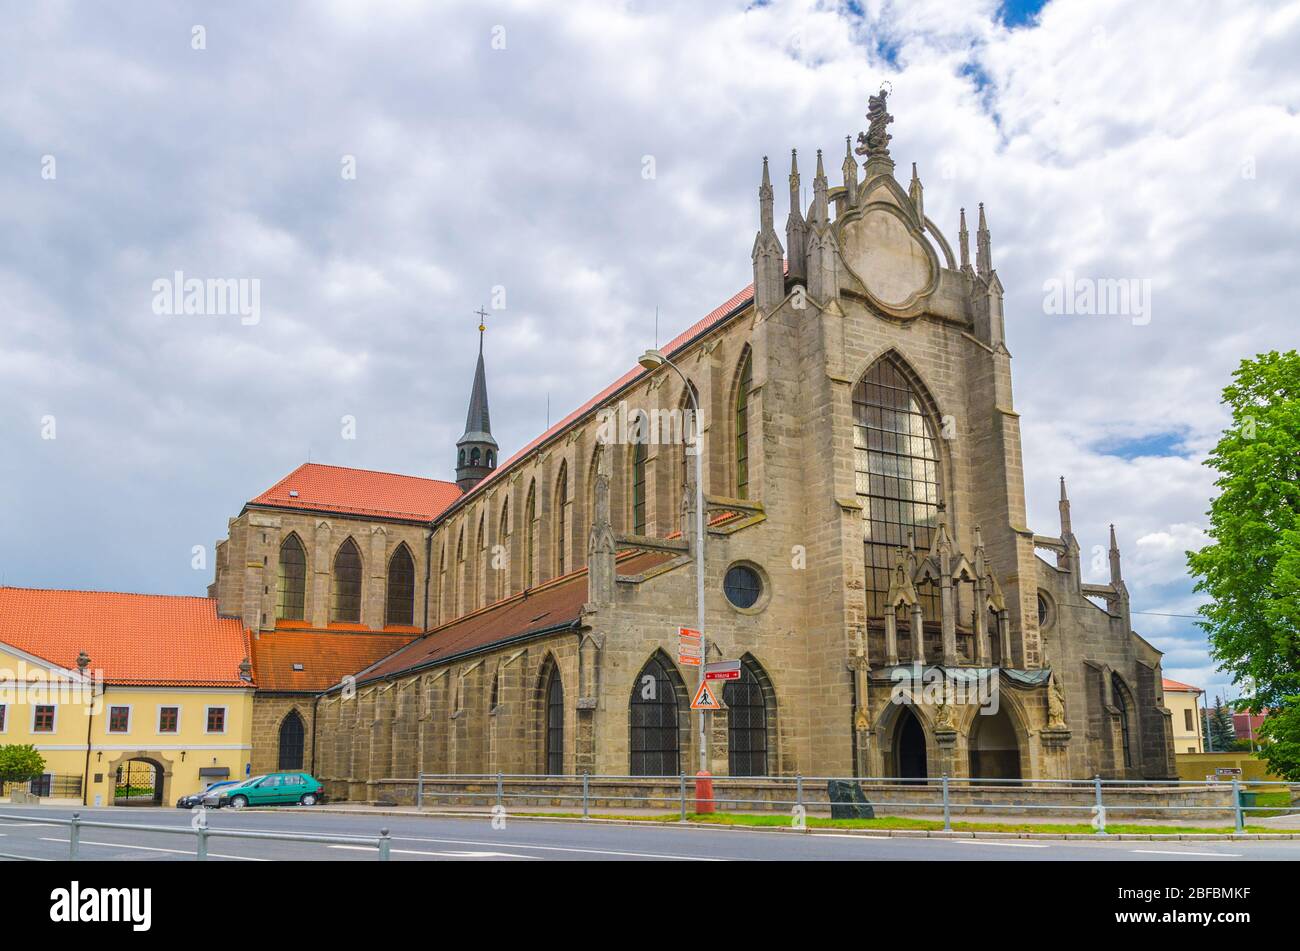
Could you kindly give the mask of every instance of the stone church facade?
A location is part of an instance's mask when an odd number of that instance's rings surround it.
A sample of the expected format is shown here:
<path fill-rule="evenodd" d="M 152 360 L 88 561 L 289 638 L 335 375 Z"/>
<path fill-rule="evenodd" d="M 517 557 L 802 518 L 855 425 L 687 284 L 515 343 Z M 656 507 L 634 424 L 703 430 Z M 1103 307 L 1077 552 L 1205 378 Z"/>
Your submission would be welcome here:
<path fill-rule="evenodd" d="M 955 251 L 926 212 L 915 165 L 907 188 L 894 177 L 883 94 L 872 98 L 871 127 L 844 156 L 841 183 L 831 188 L 818 151 L 810 206 L 802 208 L 799 171 L 792 155 L 789 218 L 778 236 L 768 161 L 763 162 L 752 284 L 662 349 L 699 398 L 700 418 L 690 416 L 691 394 L 671 367 L 634 370 L 504 462 L 491 435 L 481 346 L 465 434 L 457 444 L 457 483 L 306 465 L 245 506 L 219 548 L 212 596 L 255 631 L 255 761 L 270 768 L 296 753 L 338 795 L 372 799 L 379 780 L 427 774 L 533 774 L 672 775 L 695 772 L 701 742 L 689 707 L 697 672 L 678 663 L 678 628 L 695 620 L 694 445 L 704 454 L 705 624 L 710 660 L 741 660 L 742 677 L 722 688 L 723 710 L 709 715 L 706 756 L 714 775 L 1170 778 L 1175 775 L 1170 718 L 1163 701 L 1160 653 L 1134 632 L 1113 528 L 1108 584 L 1085 584 L 1063 479 L 1058 530 L 1038 535 L 1027 525 L 1018 413 L 1014 409 L 999 276 L 982 205 L 977 215 L 974 264 L 963 211 Z"/>

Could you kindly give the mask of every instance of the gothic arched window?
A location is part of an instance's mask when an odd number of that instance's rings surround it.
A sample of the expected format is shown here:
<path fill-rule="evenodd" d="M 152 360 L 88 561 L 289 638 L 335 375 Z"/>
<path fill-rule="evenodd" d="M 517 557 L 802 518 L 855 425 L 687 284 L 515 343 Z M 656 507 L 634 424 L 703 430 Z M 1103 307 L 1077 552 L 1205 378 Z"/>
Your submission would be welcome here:
<path fill-rule="evenodd" d="M 499 551 L 493 554 L 492 567 L 495 572 L 496 580 L 496 598 L 499 600 L 505 597 L 508 592 L 508 584 L 509 566 L 508 562 L 509 550 L 510 522 L 509 515 L 509 496 L 503 501 L 499 524 L 497 543 Z"/>
<path fill-rule="evenodd" d="M 679 774 L 680 764 L 679 759 L 678 700 L 676 688 L 660 656 L 656 655 L 649 660 L 634 680 L 630 706 L 630 774 L 634 776 L 672 776 Z"/>
<path fill-rule="evenodd" d="M 1119 714 L 1123 759 L 1125 767 L 1133 766 L 1132 755 L 1129 713 L 1126 689 L 1118 674 L 1112 673 L 1112 690 L 1113 702 Z"/>
<path fill-rule="evenodd" d="M 277 594 L 277 618 L 300 620 L 305 620 L 306 557 L 303 545 L 296 533 L 291 533 L 282 543 L 279 554 L 279 570 Z"/>
<path fill-rule="evenodd" d="M 333 567 L 333 580 L 332 621 L 344 623 L 359 623 L 361 618 L 362 563 L 359 550 L 353 538 L 348 538 L 340 547 L 335 557 Z"/>
<path fill-rule="evenodd" d="M 646 444 L 641 440 L 633 445 L 631 476 L 631 509 L 632 533 L 644 536 L 646 530 L 646 471 L 647 451 Z"/>
<path fill-rule="evenodd" d="M 911 382 L 901 362 L 886 356 L 872 365 L 853 391 L 856 494 L 863 504 L 867 610 L 870 617 L 882 617 L 897 547 L 906 545 L 908 532 L 912 532 L 916 548 L 921 552 L 929 550 L 942 498 L 939 471 L 939 452 L 932 420 L 920 393 Z M 931 584 L 919 591 L 926 620 L 938 620 L 938 597 Z"/>
<path fill-rule="evenodd" d="M 680 477 L 681 493 L 685 493 L 692 483 L 695 463 L 693 452 L 702 449 L 699 434 L 695 408 L 699 403 L 699 393 L 693 382 L 688 382 L 686 390 L 683 394 L 680 407 L 682 420 L 681 431 L 681 461 L 682 465 Z"/>
<path fill-rule="evenodd" d="M 744 356 L 735 401 L 735 446 L 736 498 L 749 499 L 749 422 L 748 415 L 749 393 L 752 383 L 752 354 L 747 350 Z"/>
<path fill-rule="evenodd" d="M 476 467 L 480 465 L 481 451 L 478 447 L 471 448 L 470 459 L 470 465 Z"/>
<path fill-rule="evenodd" d="M 558 667 L 552 664 L 547 683 L 545 695 L 546 700 L 545 739 L 546 771 L 548 775 L 562 775 L 564 771 L 564 693 Z"/>
<path fill-rule="evenodd" d="M 415 573 L 414 560 L 407 545 L 403 542 L 398 547 L 390 559 L 388 568 L 386 610 L 386 625 L 413 625 L 414 609 Z"/>
<path fill-rule="evenodd" d="M 740 680 L 725 683 L 723 690 L 723 701 L 727 709 L 729 776 L 766 776 L 768 768 L 767 760 L 768 738 L 768 704 L 763 685 L 755 671 L 756 663 L 747 657 L 742 659 Z"/>
<path fill-rule="evenodd" d="M 536 583 L 536 561 L 534 548 L 536 512 L 536 481 L 530 484 L 526 502 L 525 511 L 524 542 L 525 573 L 523 582 L 526 589 L 534 587 Z"/>
<path fill-rule="evenodd" d="M 556 576 L 564 575 L 567 567 L 567 506 L 568 500 L 567 463 L 562 461 L 558 479 L 555 500 L 556 548 Z"/>

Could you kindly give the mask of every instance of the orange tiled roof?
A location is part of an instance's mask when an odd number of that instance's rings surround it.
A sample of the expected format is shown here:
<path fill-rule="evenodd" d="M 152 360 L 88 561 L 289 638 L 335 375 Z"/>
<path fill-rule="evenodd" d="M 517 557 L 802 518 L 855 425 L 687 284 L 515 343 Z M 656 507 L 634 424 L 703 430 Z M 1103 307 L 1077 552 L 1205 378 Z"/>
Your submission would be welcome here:
<path fill-rule="evenodd" d="M 260 633 L 252 642 L 254 673 L 259 689 L 265 691 L 319 692 L 335 685 L 346 675 L 355 674 L 399 650 L 418 636 L 418 630 L 396 633 L 339 631 L 295 627 Z M 301 665 L 303 670 L 295 670 L 294 665 Z"/>
<path fill-rule="evenodd" d="M 248 504 L 417 521 L 430 521 L 462 495 L 456 483 L 407 475 L 306 462 Z"/>
<path fill-rule="evenodd" d="M 1204 691 L 1200 688 L 1196 687 L 1166 678 L 1163 678 L 1163 688 L 1165 691 L 1182 692 L 1193 692 L 1200 693 Z"/>
<path fill-rule="evenodd" d="M 218 616 L 215 600 L 207 598 L 108 592 L 1 587 L 0 592 L 0 642 L 64 668 L 75 670 L 77 657 L 83 649 L 90 658 L 90 671 L 102 671 L 106 683 L 170 686 L 252 686 L 239 678 L 239 665 L 249 654 L 249 636 L 239 619 Z"/>

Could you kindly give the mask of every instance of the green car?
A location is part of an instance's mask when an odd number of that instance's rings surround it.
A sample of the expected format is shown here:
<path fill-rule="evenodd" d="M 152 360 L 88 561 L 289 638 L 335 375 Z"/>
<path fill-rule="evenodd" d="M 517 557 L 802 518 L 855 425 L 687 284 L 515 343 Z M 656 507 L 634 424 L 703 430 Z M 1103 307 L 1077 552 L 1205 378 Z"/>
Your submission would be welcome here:
<path fill-rule="evenodd" d="M 237 809 L 249 806 L 288 804 L 315 805 L 324 801 L 323 784 L 309 774 L 297 772 L 283 772 L 253 777 L 237 785 L 221 789 L 216 796 L 205 796 L 204 805 L 210 808 L 230 807 Z"/>

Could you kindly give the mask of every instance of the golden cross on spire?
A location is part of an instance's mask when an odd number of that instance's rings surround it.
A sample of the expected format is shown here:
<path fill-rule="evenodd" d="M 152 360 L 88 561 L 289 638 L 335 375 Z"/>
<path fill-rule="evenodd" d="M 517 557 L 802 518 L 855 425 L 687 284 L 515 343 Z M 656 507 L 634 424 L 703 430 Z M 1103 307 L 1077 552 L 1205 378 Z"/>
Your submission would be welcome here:
<path fill-rule="evenodd" d="M 485 309 L 481 306 L 479 310 L 474 313 L 481 318 L 479 326 L 480 333 L 484 332 L 486 328 L 485 324 L 488 314 Z"/>

